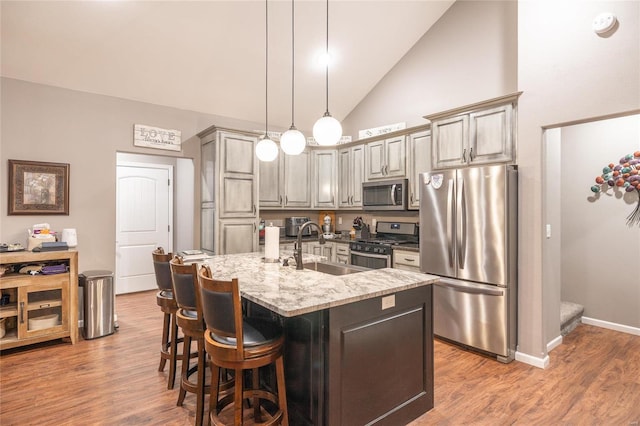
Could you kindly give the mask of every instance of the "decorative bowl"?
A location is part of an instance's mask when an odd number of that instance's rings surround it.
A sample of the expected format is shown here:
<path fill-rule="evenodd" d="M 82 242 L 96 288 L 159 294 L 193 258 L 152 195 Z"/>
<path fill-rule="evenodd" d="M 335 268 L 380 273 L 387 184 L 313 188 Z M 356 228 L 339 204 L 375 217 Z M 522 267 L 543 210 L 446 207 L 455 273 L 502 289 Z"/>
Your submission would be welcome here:
<path fill-rule="evenodd" d="M 42 316 L 30 318 L 28 321 L 28 330 L 38 330 L 42 329 L 49 328 L 59 325 L 59 314 L 51 314 Z"/>

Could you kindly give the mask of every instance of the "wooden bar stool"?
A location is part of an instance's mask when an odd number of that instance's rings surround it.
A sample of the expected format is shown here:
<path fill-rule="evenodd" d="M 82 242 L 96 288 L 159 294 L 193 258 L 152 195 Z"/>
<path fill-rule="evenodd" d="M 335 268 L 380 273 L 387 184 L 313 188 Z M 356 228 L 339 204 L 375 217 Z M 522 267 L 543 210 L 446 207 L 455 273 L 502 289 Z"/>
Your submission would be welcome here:
<path fill-rule="evenodd" d="M 204 264 L 198 275 L 198 280 L 203 313 L 207 329 L 204 335 L 206 351 L 210 358 L 211 376 L 209 414 L 210 421 L 215 425 L 223 425 L 218 415 L 227 405 L 234 404 L 234 425 L 243 424 L 243 400 L 247 398 L 253 401 L 253 413 L 256 424 L 262 419 L 262 414 L 269 416 L 262 425 L 288 424 L 288 419 L 283 358 L 284 336 L 280 325 L 271 321 L 243 318 L 238 280 L 224 281 L 213 279 L 209 267 Z M 276 371 L 277 393 L 266 389 L 261 389 L 258 368 L 275 364 Z M 220 392 L 220 376 L 222 368 L 235 370 L 235 385 L 233 393 L 225 395 Z M 252 370 L 252 389 L 244 389 L 243 370 Z M 265 410 L 261 410 L 261 401 L 270 401 L 273 408 L 265 406 Z"/>
<path fill-rule="evenodd" d="M 176 256 L 169 262 L 171 273 L 174 296 L 178 306 L 176 317 L 178 326 L 182 330 L 184 337 L 183 354 L 189 354 L 191 350 L 191 343 L 195 340 L 197 347 L 197 364 L 190 369 L 190 356 L 184 355 L 182 361 L 180 387 L 177 405 L 182 406 L 187 392 L 194 393 L 196 397 L 196 426 L 201 426 L 203 422 L 205 394 L 209 393 L 209 386 L 205 384 L 206 354 L 204 346 L 204 323 L 201 306 L 196 295 L 197 277 L 197 263 L 187 265 L 183 264 L 182 259 Z M 195 382 L 189 378 L 196 372 Z"/>
<path fill-rule="evenodd" d="M 158 289 L 156 296 L 157 303 L 161 310 L 164 314 L 162 340 L 161 345 L 159 371 L 163 372 L 167 361 L 169 360 L 168 389 L 173 389 L 175 381 L 177 358 L 182 355 L 177 353 L 177 344 L 183 340 L 178 337 L 178 327 L 176 321 L 176 314 L 178 307 L 174 298 L 171 277 L 171 273 L 169 263 L 172 257 L 171 253 L 165 254 L 163 247 L 158 247 L 152 254 L 156 281 Z"/>

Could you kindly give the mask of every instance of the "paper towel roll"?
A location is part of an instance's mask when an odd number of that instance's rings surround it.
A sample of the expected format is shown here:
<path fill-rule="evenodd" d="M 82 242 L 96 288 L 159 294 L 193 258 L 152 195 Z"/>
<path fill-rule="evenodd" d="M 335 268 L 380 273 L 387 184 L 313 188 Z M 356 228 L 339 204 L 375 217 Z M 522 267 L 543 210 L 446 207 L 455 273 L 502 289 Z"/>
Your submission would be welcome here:
<path fill-rule="evenodd" d="M 265 260 L 269 261 L 279 260 L 279 238 L 280 234 L 279 227 L 275 226 L 266 226 L 265 229 Z"/>

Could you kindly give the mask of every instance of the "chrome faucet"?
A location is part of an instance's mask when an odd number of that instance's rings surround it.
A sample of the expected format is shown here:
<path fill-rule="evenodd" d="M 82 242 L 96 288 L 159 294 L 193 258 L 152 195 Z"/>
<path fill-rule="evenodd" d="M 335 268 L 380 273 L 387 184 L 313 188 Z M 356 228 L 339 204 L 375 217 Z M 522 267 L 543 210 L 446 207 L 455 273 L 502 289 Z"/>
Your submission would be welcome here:
<path fill-rule="evenodd" d="M 323 232 L 319 226 L 320 225 L 310 221 L 308 221 L 300 226 L 297 236 L 297 240 L 295 244 L 294 257 L 296 264 L 296 270 L 303 270 L 302 257 L 302 236 L 303 232 L 306 228 L 311 226 L 315 226 L 318 231 L 319 236 L 318 240 L 320 244 L 325 244 L 325 240 L 323 236 Z"/>

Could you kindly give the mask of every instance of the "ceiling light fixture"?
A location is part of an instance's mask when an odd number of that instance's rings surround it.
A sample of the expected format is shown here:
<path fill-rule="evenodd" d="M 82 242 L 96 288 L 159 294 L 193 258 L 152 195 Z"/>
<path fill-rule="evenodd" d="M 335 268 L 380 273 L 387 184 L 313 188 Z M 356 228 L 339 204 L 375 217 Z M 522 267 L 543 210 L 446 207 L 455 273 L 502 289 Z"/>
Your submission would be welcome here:
<path fill-rule="evenodd" d="M 297 130 L 294 124 L 294 102 L 295 94 L 294 96 L 295 76 L 295 15 L 294 0 L 292 0 L 291 5 L 292 27 L 292 89 L 291 112 L 292 120 L 291 127 L 281 136 L 280 143 L 282 150 L 289 155 L 299 155 L 304 149 L 306 145 L 306 137 L 298 130 Z"/>
<path fill-rule="evenodd" d="M 313 129 L 313 135 L 318 144 L 323 146 L 334 145 L 339 141 L 342 135 L 342 126 L 338 120 L 331 116 L 328 109 L 328 92 L 329 94 L 328 73 L 329 65 L 327 61 L 326 68 L 326 111 L 322 117 L 315 122 Z M 326 55 L 329 55 L 328 41 L 329 39 L 329 0 L 326 0 Z"/>
<path fill-rule="evenodd" d="M 278 146 L 268 137 L 268 43 L 268 0 L 265 0 L 265 38 L 266 42 L 265 51 L 265 132 L 261 139 L 256 146 L 256 154 L 259 160 L 262 161 L 269 162 L 275 160 L 278 154 Z"/>

